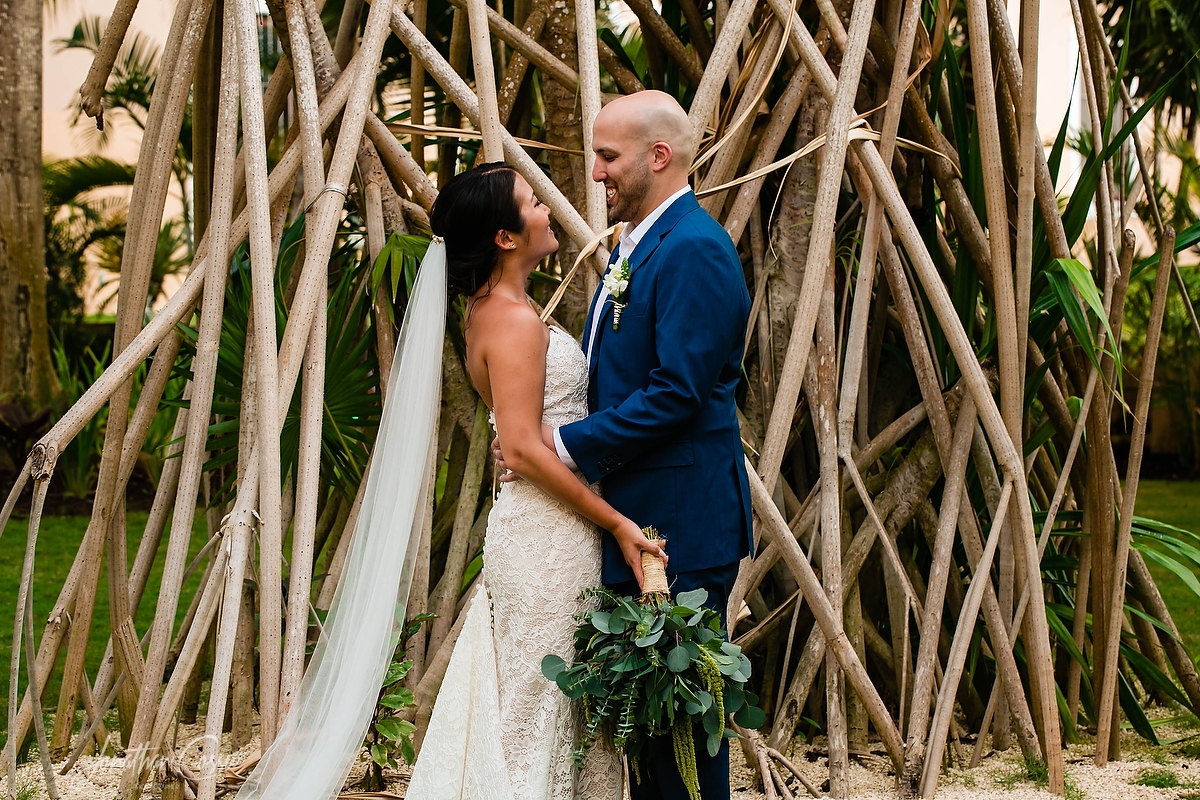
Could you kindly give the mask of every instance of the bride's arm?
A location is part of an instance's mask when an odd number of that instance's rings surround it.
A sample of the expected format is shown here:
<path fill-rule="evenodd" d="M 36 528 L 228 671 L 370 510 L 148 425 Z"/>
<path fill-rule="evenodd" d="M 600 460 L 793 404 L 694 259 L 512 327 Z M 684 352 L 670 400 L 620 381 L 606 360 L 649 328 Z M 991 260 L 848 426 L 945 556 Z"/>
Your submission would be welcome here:
<path fill-rule="evenodd" d="M 536 485 L 551 496 L 612 533 L 640 584 L 642 579 L 640 552 L 648 551 L 665 556 L 660 543 L 646 538 L 636 523 L 620 513 L 595 493 L 562 463 L 555 452 L 544 444 L 542 432 L 548 330 L 531 310 L 512 307 L 475 323 L 484 323 L 487 329 L 477 331 L 477 341 L 484 345 L 483 359 L 486 365 L 494 407 L 497 431 L 507 468 Z"/>

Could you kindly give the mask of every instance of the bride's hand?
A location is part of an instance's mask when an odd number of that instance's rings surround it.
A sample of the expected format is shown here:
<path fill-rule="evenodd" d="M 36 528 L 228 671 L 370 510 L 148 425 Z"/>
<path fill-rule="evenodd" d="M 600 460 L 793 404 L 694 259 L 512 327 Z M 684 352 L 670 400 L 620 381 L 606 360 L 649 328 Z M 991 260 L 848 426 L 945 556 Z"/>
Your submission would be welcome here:
<path fill-rule="evenodd" d="M 641 552 L 649 552 L 662 558 L 665 566 L 668 559 L 661 540 L 649 540 L 639 526 L 628 518 L 624 518 L 612 532 L 618 544 L 625 560 L 632 570 L 640 589 L 643 585 L 643 580 L 641 556 Z"/>

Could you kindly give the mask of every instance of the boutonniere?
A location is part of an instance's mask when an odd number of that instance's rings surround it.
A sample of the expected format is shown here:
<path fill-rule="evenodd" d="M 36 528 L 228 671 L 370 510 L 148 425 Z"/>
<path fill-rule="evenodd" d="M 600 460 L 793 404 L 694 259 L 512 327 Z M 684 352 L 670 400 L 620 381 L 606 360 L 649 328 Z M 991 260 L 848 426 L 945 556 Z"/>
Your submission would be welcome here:
<path fill-rule="evenodd" d="M 603 285 L 608 291 L 614 307 L 613 327 L 614 331 L 618 329 L 621 316 L 626 303 L 626 299 L 630 274 L 630 267 L 627 259 L 623 257 L 619 261 L 609 266 L 603 280 Z"/>

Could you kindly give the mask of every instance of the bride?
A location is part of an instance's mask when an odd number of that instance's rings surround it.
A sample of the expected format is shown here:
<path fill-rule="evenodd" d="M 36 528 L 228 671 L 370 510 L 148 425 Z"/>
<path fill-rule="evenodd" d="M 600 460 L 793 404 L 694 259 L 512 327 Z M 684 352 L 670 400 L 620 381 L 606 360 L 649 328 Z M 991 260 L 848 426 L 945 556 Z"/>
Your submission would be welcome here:
<path fill-rule="evenodd" d="M 601 583 L 601 533 L 596 526 L 611 532 L 640 583 L 642 550 L 664 556 L 660 543 L 648 540 L 634 521 L 620 514 L 542 442 L 542 424 L 565 425 L 587 416 L 588 364 L 572 336 L 543 324 L 528 300 L 524 285 L 539 261 L 558 249 L 548 210 L 513 167 L 500 162 L 481 165 L 448 181 L 434 204 L 430 224 L 437 235 L 423 263 L 404 322 L 360 514 L 344 570 L 322 636 L 303 680 L 299 701 L 284 721 L 281 731 L 239 793 L 238 798 L 328 798 L 336 796 L 360 747 L 401 624 L 394 612 L 405 608 L 429 481 L 426 462 L 436 431 L 441 346 L 447 296 L 466 295 L 467 372 L 490 409 L 507 467 L 525 480 L 505 483 L 488 519 L 482 590 L 471 600 L 407 792 L 407 800 L 610 800 L 622 797 L 623 774 L 616 754 L 595 747 L 581 772 L 571 760 L 578 719 L 576 707 L 539 671 L 542 658 L 552 652 L 570 660 L 575 615 L 585 609 L 579 594 Z"/>

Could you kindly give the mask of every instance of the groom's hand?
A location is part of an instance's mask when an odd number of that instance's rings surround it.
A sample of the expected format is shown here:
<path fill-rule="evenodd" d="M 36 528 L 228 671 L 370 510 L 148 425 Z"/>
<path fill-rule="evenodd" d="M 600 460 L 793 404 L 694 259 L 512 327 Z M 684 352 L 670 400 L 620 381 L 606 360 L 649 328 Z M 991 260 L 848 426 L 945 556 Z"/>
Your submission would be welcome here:
<path fill-rule="evenodd" d="M 491 441 L 491 449 L 497 468 L 500 472 L 499 481 L 503 483 L 512 482 L 521 480 L 520 476 L 507 469 L 498 436 Z M 554 437 L 554 428 L 543 423 L 541 432 L 543 442 L 548 449 L 557 454 Z"/>
<path fill-rule="evenodd" d="M 498 436 L 491 441 L 491 449 L 495 464 L 499 474 L 498 480 L 502 483 L 506 483 L 520 481 L 521 477 L 516 473 L 508 469 L 506 465 Z"/>

